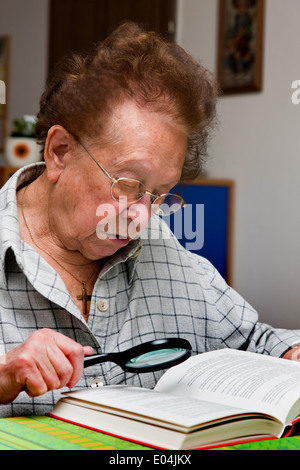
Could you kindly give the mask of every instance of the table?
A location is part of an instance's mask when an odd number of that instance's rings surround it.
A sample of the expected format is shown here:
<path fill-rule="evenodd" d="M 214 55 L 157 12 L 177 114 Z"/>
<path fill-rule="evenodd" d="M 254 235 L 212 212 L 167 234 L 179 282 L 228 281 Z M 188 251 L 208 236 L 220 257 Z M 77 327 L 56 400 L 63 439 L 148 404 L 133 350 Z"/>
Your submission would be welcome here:
<path fill-rule="evenodd" d="M 146 447 L 111 436 L 68 423 L 46 416 L 31 416 L 29 417 L 19 417 L 0 419 L 0 450 L 101 450 L 144 450 L 148 448 Z"/>
<path fill-rule="evenodd" d="M 19 417 L 0 419 L 0 450 L 99 450 L 122 451 L 145 451 L 151 448 L 144 446 L 75 425 L 46 416 L 31 416 L 29 417 Z M 295 436 L 282 439 L 273 439 L 219 448 L 215 450 L 300 450 L 300 436 Z"/>

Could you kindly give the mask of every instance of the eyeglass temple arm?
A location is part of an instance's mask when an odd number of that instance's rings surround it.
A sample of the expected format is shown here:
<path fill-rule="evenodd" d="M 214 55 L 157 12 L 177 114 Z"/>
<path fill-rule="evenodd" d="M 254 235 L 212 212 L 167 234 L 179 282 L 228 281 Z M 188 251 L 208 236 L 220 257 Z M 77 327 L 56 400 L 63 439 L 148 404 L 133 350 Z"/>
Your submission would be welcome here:
<path fill-rule="evenodd" d="M 89 155 L 101 170 L 110 180 L 114 182 L 115 180 L 114 178 L 109 175 L 109 174 L 101 165 L 93 156 L 83 144 L 79 141 L 78 141 L 79 143 Z"/>

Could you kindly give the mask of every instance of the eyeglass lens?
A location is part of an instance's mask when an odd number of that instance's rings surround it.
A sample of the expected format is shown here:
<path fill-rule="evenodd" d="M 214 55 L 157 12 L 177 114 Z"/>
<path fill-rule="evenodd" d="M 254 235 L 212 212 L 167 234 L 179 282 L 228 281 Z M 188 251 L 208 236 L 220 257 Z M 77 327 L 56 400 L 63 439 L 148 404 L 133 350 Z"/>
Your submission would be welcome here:
<path fill-rule="evenodd" d="M 112 183 L 112 195 L 115 200 L 122 203 L 122 199 L 126 200 L 127 204 L 132 204 L 139 201 L 146 193 L 146 187 L 140 182 L 133 179 L 121 178 Z M 159 196 L 152 201 L 152 208 L 153 212 L 163 216 L 167 216 L 179 210 L 182 206 L 182 199 L 175 194 L 169 193 L 165 195 Z"/>
<path fill-rule="evenodd" d="M 129 179 L 121 178 L 113 183 L 112 188 L 112 195 L 114 199 L 118 201 L 123 198 L 127 198 L 127 203 L 130 204 L 136 202 L 144 196 L 146 189 L 142 183 L 133 179 Z"/>

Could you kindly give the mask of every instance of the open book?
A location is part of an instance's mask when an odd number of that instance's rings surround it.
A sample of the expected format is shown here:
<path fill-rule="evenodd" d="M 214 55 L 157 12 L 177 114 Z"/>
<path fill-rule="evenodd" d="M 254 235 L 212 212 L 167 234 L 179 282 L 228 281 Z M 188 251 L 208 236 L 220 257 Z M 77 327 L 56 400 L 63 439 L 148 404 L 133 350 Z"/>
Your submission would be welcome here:
<path fill-rule="evenodd" d="M 227 349 L 195 355 L 183 363 L 168 370 L 158 382 L 154 390 L 118 385 L 78 391 L 66 393 L 55 406 L 50 416 L 61 419 L 153 447 L 165 449 L 188 449 L 208 447 L 259 439 L 281 437 L 288 433 L 300 414 L 300 363 L 252 353 Z"/>

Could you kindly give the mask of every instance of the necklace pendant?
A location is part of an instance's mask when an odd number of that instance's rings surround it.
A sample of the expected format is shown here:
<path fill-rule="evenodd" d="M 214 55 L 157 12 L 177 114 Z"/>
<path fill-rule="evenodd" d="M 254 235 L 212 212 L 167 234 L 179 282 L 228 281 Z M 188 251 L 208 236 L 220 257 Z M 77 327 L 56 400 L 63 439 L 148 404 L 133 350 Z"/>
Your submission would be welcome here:
<path fill-rule="evenodd" d="M 82 294 L 77 296 L 77 299 L 82 301 L 83 302 L 82 307 L 82 312 L 84 316 L 88 315 L 88 307 L 87 302 L 91 300 L 91 295 L 88 295 L 87 292 L 86 288 L 86 284 L 84 281 L 82 284 Z"/>

